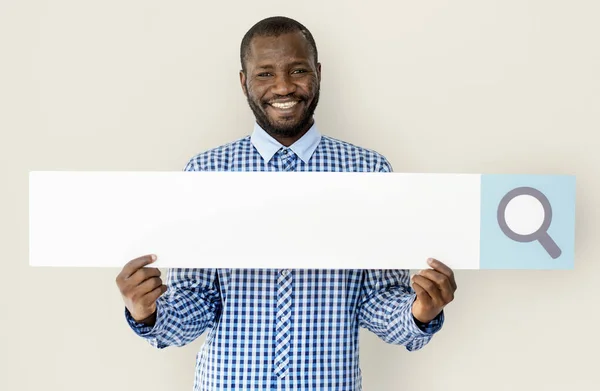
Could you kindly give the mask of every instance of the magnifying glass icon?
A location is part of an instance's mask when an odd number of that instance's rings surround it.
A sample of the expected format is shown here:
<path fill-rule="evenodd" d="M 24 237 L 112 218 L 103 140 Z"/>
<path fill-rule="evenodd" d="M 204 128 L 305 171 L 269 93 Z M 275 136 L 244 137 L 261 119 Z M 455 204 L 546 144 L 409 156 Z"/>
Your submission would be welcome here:
<path fill-rule="evenodd" d="M 550 226 L 552 219 L 552 209 L 550 203 L 545 195 L 537 189 L 530 187 L 518 187 L 508 192 L 502 199 L 499 204 L 497 212 L 497 218 L 500 228 L 507 237 L 518 242 L 527 242 L 538 241 L 553 259 L 557 258 L 561 255 L 562 251 L 547 232 Z M 506 212 L 510 202 L 520 196 L 530 196 L 536 199 L 543 207 L 543 221 L 539 227 L 534 232 L 525 234 L 515 232 L 515 230 L 508 225 L 506 219 Z"/>

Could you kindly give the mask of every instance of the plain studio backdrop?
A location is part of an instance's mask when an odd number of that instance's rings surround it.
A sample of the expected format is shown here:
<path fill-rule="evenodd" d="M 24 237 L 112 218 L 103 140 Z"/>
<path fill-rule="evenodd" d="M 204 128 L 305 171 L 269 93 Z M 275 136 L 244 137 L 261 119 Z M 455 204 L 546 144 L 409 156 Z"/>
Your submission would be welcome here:
<path fill-rule="evenodd" d="M 538 390 L 591 389 L 596 387 L 600 344 L 599 280 L 600 166 L 600 86 L 599 3 L 593 0 L 555 1 L 492 0 L 377 1 L 231 2 L 111 0 L 99 2 L 3 0 L 0 4 L 0 235 L 3 264 L 0 390 L 192 390 L 195 355 L 205 336 L 185 347 L 155 350 L 128 330 L 115 280 L 118 269 L 36 269 L 28 267 L 28 171 L 38 170 L 181 170 L 192 155 L 251 133 L 253 117 L 239 86 L 239 46 L 242 36 L 258 19 L 281 14 L 302 21 L 315 35 L 323 68 L 321 101 L 315 115 L 321 132 L 383 153 L 398 172 L 570 174 L 578 177 L 575 271 L 457 271 L 458 289 L 455 301 L 447 308 L 445 328 L 421 351 L 410 353 L 397 346 L 387 345 L 368 332 L 361 331 L 361 360 L 365 390 L 389 391 L 408 390 Z M 182 202 L 194 202 L 191 193 Z"/>

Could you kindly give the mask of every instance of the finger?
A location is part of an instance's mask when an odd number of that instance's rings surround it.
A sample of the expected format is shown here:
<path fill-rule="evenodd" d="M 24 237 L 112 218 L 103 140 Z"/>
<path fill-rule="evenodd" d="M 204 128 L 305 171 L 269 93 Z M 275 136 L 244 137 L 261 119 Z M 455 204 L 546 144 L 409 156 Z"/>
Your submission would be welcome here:
<path fill-rule="evenodd" d="M 452 288 L 456 290 L 457 286 L 456 286 L 454 274 L 453 270 L 443 263 L 438 260 L 433 258 L 429 258 L 428 260 L 428 264 L 435 270 L 447 276 L 449 279 L 451 283 Z"/>
<path fill-rule="evenodd" d="M 139 292 L 139 296 L 141 297 L 151 292 L 162 285 L 162 280 L 158 277 L 153 277 L 146 280 L 138 286 L 137 286 L 136 290 Z"/>
<path fill-rule="evenodd" d="M 431 297 L 428 293 L 422 286 L 415 282 L 413 282 L 413 289 L 415 290 L 417 297 L 425 303 L 429 303 L 433 302 Z"/>
<path fill-rule="evenodd" d="M 122 273 L 122 278 L 127 279 L 132 275 L 138 270 L 148 265 L 156 260 L 156 255 L 152 254 L 150 255 L 146 255 L 135 259 L 130 261 L 123 267 Z"/>
<path fill-rule="evenodd" d="M 434 282 L 438 287 L 445 301 L 449 302 L 449 301 L 453 300 L 454 292 L 451 282 L 447 276 L 437 271 L 430 269 L 426 269 L 419 272 L 419 276 L 420 275 Z"/>
<path fill-rule="evenodd" d="M 142 284 L 147 280 L 153 278 L 161 276 L 161 271 L 157 268 L 149 268 L 145 267 L 147 268 L 138 269 L 133 275 L 129 277 L 128 281 L 134 286 L 138 286 Z"/>
<path fill-rule="evenodd" d="M 142 297 L 142 299 L 146 301 L 149 305 L 153 303 L 163 294 L 167 291 L 167 286 L 163 284 L 154 289 Z"/>
<path fill-rule="evenodd" d="M 439 289 L 436 284 L 432 281 L 424 277 L 417 274 L 413 277 L 414 279 L 413 281 L 419 285 L 426 290 L 426 291 L 434 302 L 438 303 L 443 301 L 442 295 Z"/>

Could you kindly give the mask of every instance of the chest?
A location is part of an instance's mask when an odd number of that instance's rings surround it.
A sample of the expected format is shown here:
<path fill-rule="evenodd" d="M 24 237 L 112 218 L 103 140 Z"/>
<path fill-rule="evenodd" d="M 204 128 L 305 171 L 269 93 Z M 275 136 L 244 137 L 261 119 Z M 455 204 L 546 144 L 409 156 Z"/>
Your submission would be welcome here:
<path fill-rule="evenodd" d="M 326 308 L 333 309 L 353 309 L 357 304 L 360 294 L 363 276 L 363 270 L 354 270 L 272 269 L 220 269 L 218 273 L 223 309 L 233 308 L 260 309 L 267 311 L 276 308 L 278 301 L 284 297 L 297 309 L 305 311 L 319 311 Z"/>

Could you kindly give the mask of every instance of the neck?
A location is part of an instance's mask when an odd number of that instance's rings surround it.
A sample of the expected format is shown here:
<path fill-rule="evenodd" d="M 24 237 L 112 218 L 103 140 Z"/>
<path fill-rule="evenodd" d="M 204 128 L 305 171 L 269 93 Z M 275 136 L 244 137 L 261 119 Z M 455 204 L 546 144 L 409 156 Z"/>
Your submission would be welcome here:
<path fill-rule="evenodd" d="M 312 120 L 297 134 L 293 136 L 286 136 L 278 134 L 270 133 L 272 132 L 267 131 L 268 134 L 284 146 L 288 147 L 295 143 L 298 140 L 303 137 L 314 124 L 314 119 L 310 119 Z"/>

